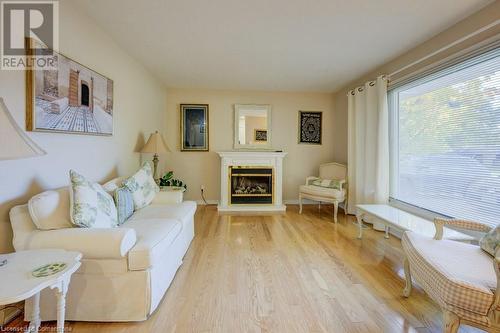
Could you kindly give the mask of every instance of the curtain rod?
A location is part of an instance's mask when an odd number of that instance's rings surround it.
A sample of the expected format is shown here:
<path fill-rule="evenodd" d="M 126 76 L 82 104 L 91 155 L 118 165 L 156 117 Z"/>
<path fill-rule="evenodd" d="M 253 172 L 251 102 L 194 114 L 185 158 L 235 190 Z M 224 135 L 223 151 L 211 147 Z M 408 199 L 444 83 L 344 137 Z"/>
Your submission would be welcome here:
<path fill-rule="evenodd" d="M 389 78 L 413 66 L 430 58 L 435 55 L 440 53 L 460 43 L 481 33 L 499 24 L 500 23 L 500 19 L 498 19 L 493 22 L 467 35 L 462 37 L 447 45 L 409 64 L 389 74 Z"/>
<path fill-rule="evenodd" d="M 500 23 L 500 19 L 498 19 L 493 22 L 467 35 L 460 38 L 421 58 L 387 75 L 382 75 L 382 78 L 389 80 L 393 76 L 426 60 L 458 44 L 481 33 L 493 27 L 494 27 Z M 362 86 L 358 86 L 348 91 L 347 95 L 354 95 L 356 90 L 361 93 L 365 88 Z M 375 84 L 376 80 L 367 81 L 370 86 L 372 86 Z"/>

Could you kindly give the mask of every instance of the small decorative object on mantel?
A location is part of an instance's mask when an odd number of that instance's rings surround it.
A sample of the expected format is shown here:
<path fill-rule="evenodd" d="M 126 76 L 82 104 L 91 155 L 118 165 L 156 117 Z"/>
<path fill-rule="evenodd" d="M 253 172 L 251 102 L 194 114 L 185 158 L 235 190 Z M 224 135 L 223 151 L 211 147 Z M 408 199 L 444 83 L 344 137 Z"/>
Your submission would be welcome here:
<path fill-rule="evenodd" d="M 27 69 L 26 74 L 26 131 L 39 131 L 113 136 L 113 81 L 85 66 L 58 53 L 54 52 L 54 58 L 57 63 L 57 70 L 35 70 Z M 33 39 L 29 40 L 34 43 Z"/>
<path fill-rule="evenodd" d="M 173 171 L 169 171 L 161 178 L 160 179 L 160 184 L 159 182 L 160 187 L 169 187 L 178 188 L 186 190 L 187 189 L 187 185 L 182 181 L 178 179 L 173 178 Z"/>
<path fill-rule="evenodd" d="M 322 112 L 318 111 L 317 112 L 309 111 L 299 111 L 298 137 L 298 143 L 303 144 L 315 144 L 322 145 Z"/>
<path fill-rule="evenodd" d="M 159 185 L 159 180 L 157 177 L 157 168 L 159 160 L 158 155 L 165 153 L 170 152 L 169 148 L 158 131 L 151 134 L 145 146 L 141 149 L 141 153 L 154 153 L 153 161 L 154 169 L 153 174 L 153 178 Z"/>
<path fill-rule="evenodd" d="M 181 118 L 181 151 L 209 151 L 209 108 L 208 104 L 181 104 L 180 106 Z"/>

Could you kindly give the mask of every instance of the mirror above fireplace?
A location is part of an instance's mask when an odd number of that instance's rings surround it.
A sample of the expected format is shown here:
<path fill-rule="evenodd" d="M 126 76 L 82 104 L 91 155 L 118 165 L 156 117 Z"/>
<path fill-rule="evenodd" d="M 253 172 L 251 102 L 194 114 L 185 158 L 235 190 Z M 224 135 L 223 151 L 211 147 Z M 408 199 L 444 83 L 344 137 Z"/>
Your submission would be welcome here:
<path fill-rule="evenodd" d="M 234 115 L 235 119 L 234 126 L 234 149 L 240 149 L 267 150 L 272 148 L 271 141 L 271 105 L 236 104 Z"/>

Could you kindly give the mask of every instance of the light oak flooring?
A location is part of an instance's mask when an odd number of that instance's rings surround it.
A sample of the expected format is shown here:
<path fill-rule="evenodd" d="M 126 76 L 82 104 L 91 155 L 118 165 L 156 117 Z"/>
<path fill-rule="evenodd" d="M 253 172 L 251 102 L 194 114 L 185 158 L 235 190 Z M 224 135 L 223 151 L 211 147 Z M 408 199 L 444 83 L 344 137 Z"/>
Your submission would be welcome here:
<path fill-rule="evenodd" d="M 366 230 L 363 240 L 356 240 L 357 227 L 353 224 L 354 217 L 345 217 L 340 211 L 338 225 L 332 223 L 332 206 L 322 206 L 320 212 L 316 206 L 305 206 L 303 215 L 299 215 L 297 206 L 290 205 L 285 215 L 258 216 L 240 215 L 219 215 L 215 206 L 200 206 L 196 214 L 196 236 L 174 281 L 159 307 L 149 320 L 139 323 L 91 323 L 77 322 L 67 323 L 72 332 L 118 332 L 122 333 L 153 332 L 355 332 L 441 332 L 441 311 L 417 286 L 412 295 L 408 300 L 401 296 L 404 283 L 400 241 L 393 237 L 387 241 L 380 232 Z M 460 332 L 479 332 L 473 328 L 462 327 Z M 54 327 L 54 323 L 48 323 L 43 328 Z M 20 319 L 13 325 L 22 325 Z"/>

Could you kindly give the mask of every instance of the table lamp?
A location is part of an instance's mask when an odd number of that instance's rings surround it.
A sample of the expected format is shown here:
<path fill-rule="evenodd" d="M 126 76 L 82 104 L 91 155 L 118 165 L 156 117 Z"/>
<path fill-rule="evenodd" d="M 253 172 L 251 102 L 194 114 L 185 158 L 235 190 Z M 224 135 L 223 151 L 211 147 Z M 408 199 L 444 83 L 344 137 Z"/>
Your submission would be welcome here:
<path fill-rule="evenodd" d="M 159 180 L 157 177 L 157 168 L 159 160 L 157 155 L 165 153 L 170 152 L 170 150 L 167 145 L 158 131 L 151 134 L 145 146 L 142 148 L 141 153 L 154 153 L 153 162 L 154 166 L 153 177 L 158 184 Z"/>
<path fill-rule="evenodd" d="M 11 160 L 45 155 L 47 153 L 42 149 L 25 134 L 23 130 L 19 127 L 10 113 L 2 98 L 0 98 L 0 160 Z M 8 263 L 6 257 L 0 255 L 0 267 L 4 266 Z"/>

